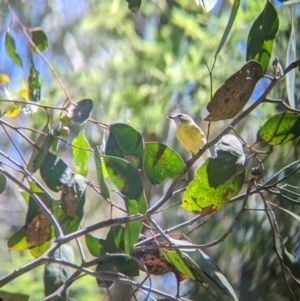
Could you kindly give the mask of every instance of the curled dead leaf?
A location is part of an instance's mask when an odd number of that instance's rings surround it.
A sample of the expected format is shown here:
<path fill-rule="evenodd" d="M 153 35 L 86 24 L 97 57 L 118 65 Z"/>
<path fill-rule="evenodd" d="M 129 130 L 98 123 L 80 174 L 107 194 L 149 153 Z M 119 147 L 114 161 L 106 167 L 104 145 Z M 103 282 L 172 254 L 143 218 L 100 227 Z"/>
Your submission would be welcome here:
<path fill-rule="evenodd" d="M 229 77 L 225 82 L 216 92 L 211 100 L 207 106 L 207 110 L 211 113 L 203 120 L 210 121 L 215 121 L 228 119 L 232 118 L 236 115 L 241 111 L 248 101 L 253 91 L 258 80 L 263 77 L 263 71 L 261 66 L 258 62 L 254 61 L 249 61 L 238 71 Z"/>
<path fill-rule="evenodd" d="M 39 214 L 35 216 L 31 222 L 26 225 L 26 239 L 28 247 L 31 248 L 39 246 L 43 244 L 50 239 L 50 228 L 51 222 L 47 215 L 40 209 L 39 210 Z"/>

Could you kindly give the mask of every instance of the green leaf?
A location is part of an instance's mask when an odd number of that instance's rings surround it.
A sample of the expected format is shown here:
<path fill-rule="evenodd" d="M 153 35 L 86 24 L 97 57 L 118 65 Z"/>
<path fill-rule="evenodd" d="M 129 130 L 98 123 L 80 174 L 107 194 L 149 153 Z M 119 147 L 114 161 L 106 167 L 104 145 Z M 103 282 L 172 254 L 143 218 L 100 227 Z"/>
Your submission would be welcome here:
<path fill-rule="evenodd" d="M 78 123 L 81 125 L 86 122 L 89 118 L 91 114 L 91 112 L 93 108 L 93 101 L 90 99 L 83 99 L 77 103 L 77 105 L 72 108 L 69 113 L 73 122 Z"/>
<path fill-rule="evenodd" d="M 42 52 L 48 49 L 48 40 L 46 35 L 41 28 L 35 28 L 30 30 L 32 35 L 32 39 L 35 44 L 40 51 Z M 35 49 L 34 50 L 35 52 Z"/>
<path fill-rule="evenodd" d="M 102 160 L 100 152 L 98 148 L 97 147 L 94 151 L 94 156 L 96 167 L 97 173 L 98 183 L 100 187 L 100 192 L 104 199 L 110 199 L 111 196 L 109 187 L 108 186 L 105 181 L 104 171 L 105 167 L 104 163 Z"/>
<path fill-rule="evenodd" d="M 98 251 L 100 249 L 99 255 L 102 256 L 107 253 L 112 254 L 118 252 L 123 252 L 125 247 L 124 243 L 126 229 L 123 227 L 118 225 L 118 226 L 111 227 L 109 231 L 105 240 L 98 239 L 89 235 L 89 245 L 94 254 L 97 254 L 96 246 L 98 243 Z M 129 276 L 138 276 L 138 266 L 134 260 L 130 259 L 126 256 L 121 256 L 117 256 L 109 259 L 102 262 L 97 266 L 96 271 L 103 273 L 110 272 L 106 274 L 109 276 L 113 276 L 112 272 L 120 272 L 125 274 Z M 97 282 L 100 287 L 108 287 L 113 283 L 110 281 L 106 281 L 98 279 L 97 278 Z"/>
<path fill-rule="evenodd" d="M 289 210 L 283 208 L 278 206 L 275 207 L 279 209 L 280 209 L 280 210 L 285 212 L 294 218 L 298 221 L 300 222 L 300 216 L 297 215 Z"/>
<path fill-rule="evenodd" d="M 289 177 L 296 173 L 300 168 L 300 160 L 296 160 L 298 161 L 295 161 L 286 166 L 271 176 L 263 185 L 264 186 L 274 186 L 276 182 L 282 182 L 287 177 Z M 281 186 L 280 188 L 284 187 L 285 186 Z"/>
<path fill-rule="evenodd" d="M 49 240 L 47 241 L 41 245 L 28 249 L 30 250 L 30 253 L 33 257 L 38 258 L 44 254 L 50 247 L 51 245 L 51 241 Z M 52 226 L 50 229 L 53 228 Z"/>
<path fill-rule="evenodd" d="M 247 46 L 246 60 L 257 60 L 261 65 L 265 74 L 267 70 L 272 53 L 273 43 L 279 27 L 279 20 L 277 12 L 273 5 L 270 1 L 266 1 L 266 4 L 262 12 L 251 27 L 248 37 Z"/>
<path fill-rule="evenodd" d="M 286 82 L 287 96 L 290 106 L 295 109 L 296 108 L 295 101 L 295 90 L 296 82 L 295 84 L 297 73 L 297 71 L 294 67 L 293 69 L 289 71 L 286 75 Z M 286 66 L 288 66 L 293 62 L 297 60 L 296 49 L 296 38 L 294 25 L 293 18 L 291 21 L 291 32 L 288 44 L 286 60 Z"/>
<path fill-rule="evenodd" d="M 40 172 L 41 176 L 47 185 L 50 189 L 56 192 L 58 192 L 63 180 L 65 181 L 71 178 L 72 174 L 72 173 L 67 164 L 61 159 L 55 155 L 51 153 L 48 153 L 43 163 L 40 168 Z"/>
<path fill-rule="evenodd" d="M 287 250 L 282 244 L 282 257 L 284 265 L 288 268 L 291 274 L 295 281 L 297 281 L 300 285 L 300 262 L 295 259 Z"/>
<path fill-rule="evenodd" d="M 41 97 L 41 85 L 39 81 L 39 73 L 37 69 L 35 67 L 33 63 L 32 63 L 30 67 L 28 79 L 28 85 L 29 95 L 29 99 L 34 102 L 39 102 Z"/>
<path fill-rule="evenodd" d="M 126 124 L 121 123 L 117 123 L 110 125 L 110 133 L 106 145 L 105 150 L 105 154 L 111 156 L 122 158 L 128 161 L 133 166 L 140 169 L 143 155 L 143 139 L 140 133 L 130 126 Z"/>
<path fill-rule="evenodd" d="M 71 268 L 65 265 L 56 263 L 50 263 L 45 265 L 44 272 L 44 292 L 46 297 L 52 294 L 66 282 L 68 278 L 70 278 L 73 272 Z M 69 245 L 63 245 L 53 253 L 53 258 L 59 259 L 67 262 L 74 263 L 74 256 L 72 247 Z M 65 301 L 68 296 L 68 290 L 65 290 L 59 298 L 56 298 L 56 300 Z"/>
<path fill-rule="evenodd" d="M 86 235 L 86 240 L 87 246 L 91 254 L 96 257 L 100 257 L 106 254 L 106 253 L 123 252 L 125 248 L 124 245 L 124 227 L 117 225 L 119 226 L 115 226 L 111 227 L 109 231 L 105 240 L 97 238 L 89 234 Z"/>
<path fill-rule="evenodd" d="M 22 228 L 15 233 L 14 232 L 13 236 L 8 239 L 7 245 L 10 250 L 20 251 L 29 249 L 28 248 L 28 247 L 26 239 L 26 230 L 24 225 Z"/>
<path fill-rule="evenodd" d="M 49 140 L 52 139 L 48 135 L 50 131 L 48 124 L 46 124 L 42 131 L 44 133 L 39 135 L 37 140 L 35 144 L 36 144 L 37 147 L 36 148 L 34 147 L 28 164 L 27 166 L 27 170 L 32 173 L 33 173 L 40 167 L 40 163 L 42 163 L 45 158 L 45 156 L 43 159 L 44 154 L 40 155 L 39 156 L 40 150 L 45 144 L 44 149 L 48 144 L 48 138 Z M 40 160 L 36 158 L 40 156 Z M 37 160 L 37 162 L 34 161 Z M 43 150 L 42 153 L 44 152 Z M 46 154 L 47 155 L 48 151 Z"/>
<path fill-rule="evenodd" d="M 198 255 L 200 255 L 200 261 L 195 262 L 189 255 L 177 248 L 176 251 L 169 251 L 161 249 L 162 254 L 166 257 L 168 261 L 174 265 L 177 270 L 186 275 L 191 279 L 195 280 L 201 283 L 204 287 L 208 289 L 212 295 L 216 297 L 216 300 L 222 300 L 225 294 L 232 298 L 233 300 L 237 301 L 237 298 L 232 288 L 227 280 L 215 263 L 204 253 L 200 249 Z"/>
<path fill-rule="evenodd" d="M 185 255 L 182 251 L 178 250 L 179 251 L 168 251 L 164 249 L 160 249 L 160 250 L 163 255 L 176 269 L 177 270 L 184 274 L 189 278 L 193 280 L 195 280 L 194 274 L 193 273 L 189 266 L 187 264 L 185 258 L 186 253 Z"/>
<path fill-rule="evenodd" d="M 111 277 L 118 279 L 117 270 L 115 263 L 116 258 L 111 258 L 97 265 L 96 270 L 96 271 L 100 278 L 97 277 L 96 280 L 99 287 L 109 288 L 114 282 L 112 281 L 102 280 L 101 278 L 101 274 Z"/>
<path fill-rule="evenodd" d="M 1 173 L 0 174 L 0 194 L 2 194 L 6 188 L 7 184 L 7 180 L 6 176 Z"/>
<path fill-rule="evenodd" d="M 104 277 L 106 274 L 106 276 L 115 277 L 116 279 L 119 277 L 117 274 L 113 274 L 119 272 L 131 277 L 138 276 L 139 274 L 138 266 L 134 260 L 129 260 L 127 257 L 123 256 L 116 256 L 118 257 L 111 258 L 102 262 L 97 266 L 96 271 L 100 274 L 100 278 L 102 273 Z M 106 287 L 106 288 L 110 287 L 113 283 L 113 281 L 102 280 L 102 279 L 97 278 L 97 283 L 99 287 Z"/>
<path fill-rule="evenodd" d="M 185 165 L 183 161 L 179 155 L 173 150 L 167 146 L 161 143 L 154 142 L 150 142 L 145 144 L 144 163 L 144 168 L 145 174 L 150 183 L 154 185 L 162 183 L 166 178 L 174 179 L 178 175 Z"/>
<path fill-rule="evenodd" d="M 28 301 L 30 297 L 29 295 L 22 294 L 18 293 L 14 293 L 2 291 L 0 291 L 0 300 L 5 301 Z"/>
<path fill-rule="evenodd" d="M 49 150 L 52 144 L 55 139 L 55 137 L 51 134 L 46 135 L 40 134 L 40 136 L 38 139 L 36 145 L 41 149 L 34 148 L 30 159 L 27 168 L 29 172 L 33 173 L 37 171 L 41 166 L 43 163 L 49 152 Z"/>
<path fill-rule="evenodd" d="M 288 112 L 282 112 L 284 113 L 279 113 L 273 116 L 267 120 L 265 124 L 261 127 L 257 134 L 257 141 L 263 141 L 268 143 L 271 145 L 277 145 L 284 144 L 300 136 L 300 115 L 296 113 Z"/>
<path fill-rule="evenodd" d="M 125 204 L 127 209 L 127 215 L 141 214 L 145 214 L 147 209 L 147 205 L 144 193 L 141 179 L 140 175 L 136 169 L 126 161 L 122 159 L 108 156 L 104 156 L 104 160 L 108 174 L 110 178 L 113 183 L 119 190 L 124 197 Z M 142 221 L 135 221 L 130 223 L 126 224 L 125 233 L 125 249 L 126 253 L 131 254 L 133 250 L 133 245 L 137 242 L 142 226 Z"/>
<path fill-rule="evenodd" d="M 125 241 L 125 251 L 127 254 L 131 254 L 133 253 L 134 245 L 138 240 L 139 235 L 142 229 L 142 221 L 132 221 L 134 222 L 127 223 L 125 227 L 124 239 Z M 133 204 L 134 205 L 136 206 L 136 202 L 135 202 L 131 200 L 127 203 L 129 203 L 128 208 L 133 208 Z M 131 212 L 129 209 L 128 213 L 130 213 L 127 215 L 132 215 L 137 213 L 139 213 L 132 210 Z"/>
<path fill-rule="evenodd" d="M 56 139 L 53 142 L 51 148 L 51 152 L 54 154 L 56 154 L 58 150 L 60 140 L 56 138 L 60 136 L 60 131 L 57 129 L 53 129 L 52 131 L 53 137 L 54 135 Z"/>
<path fill-rule="evenodd" d="M 22 61 L 20 57 L 16 51 L 16 47 L 14 38 L 13 38 L 9 32 L 10 31 L 7 31 L 5 37 L 5 48 L 7 53 L 14 62 L 21 67 L 23 67 L 23 65 Z"/>
<path fill-rule="evenodd" d="M 91 255 L 95 257 L 100 257 L 106 253 L 106 249 L 103 253 L 101 252 L 100 251 L 100 246 L 105 245 L 105 240 L 97 238 L 90 234 L 86 234 L 85 237 L 86 245 Z"/>
<path fill-rule="evenodd" d="M 77 167 L 76 172 L 78 174 L 85 176 L 88 174 L 89 167 L 90 151 L 90 146 L 84 135 L 84 130 L 82 130 L 78 135 L 72 142 L 72 148 L 73 154 L 75 158 L 75 163 Z"/>
<path fill-rule="evenodd" d="M 141 5 L 142 0 L 126 0 L 128 3 L 128 7 L 132 13 L 137 14 Z"/>
<path fill-rule="evenodd" d="M 234 177 L 242 172 L 246 169 L 248 161 L 244 153 L 242 144 L 237 137 L 231 134 L 229 134 L 222 137 L 218 142 L 215 147 L 216 157 L 209 160 L 207 168 L 208 182 L 211 187 L 217 187 L 223 184 L 231 182 L 234 178 Z"/>
<path fill-rule="evenodd" d="M 124 251 L 124 227 L 123 227 L 119 225 L 117 226 L 115 226 L 111 227 L 107 235 L 106 240 L 106 251 L 110 253 Z"/>
<path fill-rule="evenodd" d="M 137 200 L 141 200 L 139 208 L 141 213 L 145 213 L 146 209 L 146 206 L 141 178 L 139 172 L 130 164 L 126 161 L 122 159 L 114 157 L 108 156 L 103 156 L 107 171 L 110 178 L 114 185 L 120 190 L 121 194 L 130 199 Z"/>
<path fill-rule="evenodd" d="M 197 249 L 197 250 L 200 257 L 199 263 L 197 259 L 197 261 L 199 266 L 204 273 L 208 275 L 211 279 L 211 281 L 215 282 L 219 286 L 218 290 L 222 291 L 220 292 L 226 294 L 233 299 L 233 300 L 238 301 L 238 299 L 232 287 L 226 278 L 221 272 L 219 268 L 216 264 L 209 256 L 199 249 Z"/>
<path fill-rule="evenodd" d="M 121 257 L 117 258 L 117 265 L 122 273 L 130 277 L 134 277 L 139 276 L 139 270 L 138 265 L 135 260 L 126 258 L 127 257 Z"/>
<path fill-rule="evenodd" d="M 245 177 L 245 171 L 235 177 L 232 182 L 215 187 L 210 183 L 209 174 L 209 165 L 213 162 L 214 158 L 209 158 L 197 171 L 197 175 L 194 180 L 190 183 L 185 192 L 183 197 L 182 204 L 182 208 L 188 211 L 195 212 L 193 213 L 209 214 L 219 210 L 226 206 L 230 199 L 236 195 L 241 189 L 243 185 Z"/>
<path fill-rule="evenodd" d="M 216 56 L 217 56 L 221 50 L 230 32 L 234 22 L 239 8 L 240 2 L 240 0 L 234 0 L 232 7 L 231 14 L 225 29 L 223 33 L 223 35 L 219 45 L 217 49 L 215 57 Z"/>

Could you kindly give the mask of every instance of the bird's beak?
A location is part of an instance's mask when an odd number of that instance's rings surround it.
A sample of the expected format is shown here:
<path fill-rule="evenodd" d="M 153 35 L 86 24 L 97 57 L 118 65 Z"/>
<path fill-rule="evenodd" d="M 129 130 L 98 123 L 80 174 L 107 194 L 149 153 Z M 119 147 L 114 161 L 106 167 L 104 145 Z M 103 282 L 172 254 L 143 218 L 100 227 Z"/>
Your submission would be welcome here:
<path fill-rule="evenodd" d="M 168 114 L 167 118 L 172 119 L 174 119 L 174 117 L 169 115 Z"/>

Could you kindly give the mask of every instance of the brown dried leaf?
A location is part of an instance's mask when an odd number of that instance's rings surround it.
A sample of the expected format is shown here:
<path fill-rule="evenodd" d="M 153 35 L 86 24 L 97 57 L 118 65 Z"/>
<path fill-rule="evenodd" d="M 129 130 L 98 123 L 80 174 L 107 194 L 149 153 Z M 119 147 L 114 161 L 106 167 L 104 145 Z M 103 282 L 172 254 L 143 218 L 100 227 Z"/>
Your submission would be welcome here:
<path fill-rule="evenodd" d="M 275 79 L 280 79 L 284 75 L 282 67 L 278 59 L 279 58 L 275 58 L 273 62 L 272 61 L 272 65 L 274 69 L 274 75 Z"/>
<path fill-rule="evenodd" d="M 50 239 L 50 228 L 51 222 L 47 215 L 40 209 L 39 210 L 39 214 L 35 216 L 31 222 L 26 225 L 26 239 L 28 247 L 31 248 L 39 246 L 43 244 Z"/>
<path fill-rule="evenodd" d="M 67 216 L 68 216 L 73 219 L 74 218 L 76 214 L 76 210 L 77 200 L 76 194 L 73 188 L 74 187 L 69 187 L 66 185 L 62 185 L 60 188 L 61 192 L 62 191 L 61 195 L 61 199 L 64 206 L 63 206 L 66 212 Z"/>
<path fill-rule="evenodd" d="M 173 272 L 178 281 L 180 282 L 186 279 L 187 277 L 188 276 L 184 274 L 178 270 L 177 269 L 172 263 L 168 261 L 165 257 L 160 251 L 159 249 L 153 249 L 139 250 L 134 253 L 134 257 L 138 260 L 139 270 L 143 271 L 152 275 L 163 275 L 169 272 Z M 161 243 L 164 244 L 168 244 L 165 242 Z"/>
<path fill-rule="evenodd" d="M 232 118 L 241 111 L 246 104 L 250 97 L 253 91 L 258 80 L 263 77 L 263 71 L 261 66 L 258 62 L 254 61 L 249 61 L 238 71 L 229 77 L 221 87 L 217 90 L 212 99 L 207 106 L 207 110 L 211 113 L 203 120 L 210 121 L 215 121 L 228 119 Z"/>

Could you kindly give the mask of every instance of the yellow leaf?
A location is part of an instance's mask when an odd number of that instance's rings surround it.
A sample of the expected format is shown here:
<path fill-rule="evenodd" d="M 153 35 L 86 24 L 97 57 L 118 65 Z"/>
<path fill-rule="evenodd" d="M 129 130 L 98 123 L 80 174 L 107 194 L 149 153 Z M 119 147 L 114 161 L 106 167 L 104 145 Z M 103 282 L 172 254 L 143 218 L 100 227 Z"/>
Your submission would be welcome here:
<path fill-rule="evenodd" d="M 9 85 L 10 81 L 10 77 L 9 79 L 8 75 L 1 73 L 0 74 L 0 83 L 2 83 L 8 85 Z"/>
<path fill-rule="evenodd" d="M 27 101 L 29 101 L 29 92 L 27 88 L 20 90 L 17 92 L 16 93 L 21 96 L 21 98 Z"/>
<path fill-rule="evenodd" d="M 22 108 L 21 104 L 19 104 L 13 103 L 14 107 L 14 108 L 11 109 L 6 111 L 5 115 L 8 117 L 15 117 L 19 115 L 22 109 Z"/>

